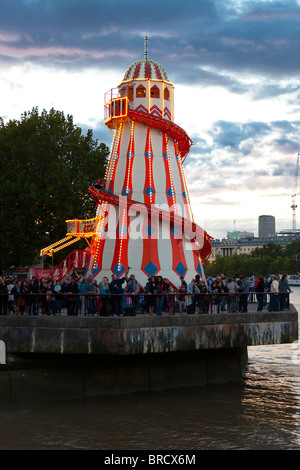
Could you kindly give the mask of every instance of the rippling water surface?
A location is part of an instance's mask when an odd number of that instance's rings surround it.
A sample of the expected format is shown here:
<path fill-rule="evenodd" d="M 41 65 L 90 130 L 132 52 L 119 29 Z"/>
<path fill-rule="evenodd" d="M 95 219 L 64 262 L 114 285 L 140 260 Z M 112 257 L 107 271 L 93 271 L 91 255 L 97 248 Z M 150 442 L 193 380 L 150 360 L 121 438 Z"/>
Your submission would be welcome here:
<path fill-rule="evenodd" d="M 297 350 L 291 344 L 281 345 L 248 347 L 249 363 L 244 383 L 179 389 L 147 393 L 137 393 L 123 396 L 103 397 L 92 399 L 23 407 L 0 408 L 0 450 L 15 449 L 120 450 L 170 450 L 174 449 L 191 450 L 300 450 L 300 367 L 298 363 Z M 291 301 L 300 312 L 300 288 L 294 287 Z"/>

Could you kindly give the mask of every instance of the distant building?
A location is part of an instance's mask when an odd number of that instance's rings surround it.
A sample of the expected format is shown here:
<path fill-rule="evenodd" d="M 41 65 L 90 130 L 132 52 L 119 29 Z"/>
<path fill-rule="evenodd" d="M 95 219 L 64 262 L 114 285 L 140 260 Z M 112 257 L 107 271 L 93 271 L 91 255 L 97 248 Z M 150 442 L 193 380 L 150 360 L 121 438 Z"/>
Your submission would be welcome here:
<path fill-rule="evenodd" d="M 260 217 L 259 215 L 258 226 L 258 236 L 259 238 L 263 238 L 274 237 L 276 233 L 275 224 L 275 217 L 270 215 L 261 215 Z"/>
<path fill-rule="evenodd" d="M 249 232 L 243 231 L 244 232 L 236 231 L 234 232 L 227 232 L 227 238 L 234 239 L 238 239 L 245 238 L 254 237 L 254 233 L 253 232 Z"/>
<path fill-rule="evenodd" d="M 271 242 L 285 246 L 300 237 L 300 231 L 287 230 L 276 233 L 275 230 L 275 217 L 268 215 L 259 216 L 259 236 L 254 238 L 254 234 L 246 231 L 242 232 L 237 231 L 235 232 L 227 232 L 227 238 L 223 238 L 222 240 L 216 239 L 212 239 L 212 253 L 209 260 L 212 261 L 218 256 L 227 257 L 237 254 L 237 255 L 244 254 L 249 254 L 256 248 L 261 248 L 265 245 Z"/>
<path fill-rule="evenodd" d="M 221 240 L 217 239 L 212 239 L 212 253 L 209 259 L 211 262 L 217 257 L 215 256 L 229 257 L 235 254 L 239 255 L 242 254 L 249 254 L 256 248 L 261 248 L 271 242 L 285 246 L 293 241 L 299 237 L 299 235 L 292 234 L 289 236 L 279 236 L 282 234 L 278 234 L 273 237 L 261 238 L 257 237 L 241 238 L 239 239 L 225 238 Z"/>

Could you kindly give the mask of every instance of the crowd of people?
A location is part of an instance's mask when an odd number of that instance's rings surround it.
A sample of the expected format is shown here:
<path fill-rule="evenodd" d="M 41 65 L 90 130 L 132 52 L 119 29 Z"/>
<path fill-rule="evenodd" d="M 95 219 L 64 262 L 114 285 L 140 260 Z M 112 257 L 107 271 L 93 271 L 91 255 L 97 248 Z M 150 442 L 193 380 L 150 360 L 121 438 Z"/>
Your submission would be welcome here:
<path fill-rule="evenodd" d="M 257 311 L 267 310 L 276 311 L 288 308 L 290 290 L 286 275 L 278 276 L 241 276 L 234 278 L 228 278 L 223 274 L 213 278 L 209 276 L 204 280 L 197 274 L 188 284 L 182 276 L 177 287 L 160 275 L 149 278 L 145 286 L 141 285 L 134 275 L 127 270 L 123 278 L 118 278 L 113 274 L 110 280 L 105 276 L 99 284 L 90 274 L 87 278 L 71 276 L 61 282 L 57 280 L 32 278 L 20 280 L 9 276 L 0 276 L 0 315 L 60 315 L 64 313 L 71 316 L 83 315 L 96 316 L 128 316 L 146 313 L 160 315 L 164 312 L 172 315 L 176 313 L 180 314 L 236 312 L 248 312 L 248 302 L 257 300 Z"/>

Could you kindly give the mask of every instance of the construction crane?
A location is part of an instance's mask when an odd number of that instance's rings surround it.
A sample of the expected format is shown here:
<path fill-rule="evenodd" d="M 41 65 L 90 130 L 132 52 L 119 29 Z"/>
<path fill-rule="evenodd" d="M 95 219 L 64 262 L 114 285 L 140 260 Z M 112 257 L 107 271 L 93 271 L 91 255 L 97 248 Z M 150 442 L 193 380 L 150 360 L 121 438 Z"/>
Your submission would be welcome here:
<path fill-rule="evenodd" d="M 291 204 L 292 212 L 292 228 L 293 232 L 296 232 L 296 210 L 297 206 L 296 202 L 297 188 L 298 179 L 299 165 L 299 156 L 300 154 L 298 153 L 295 171 L 295 173 L 294 188 L 292 196 L 292 206 Z"/>

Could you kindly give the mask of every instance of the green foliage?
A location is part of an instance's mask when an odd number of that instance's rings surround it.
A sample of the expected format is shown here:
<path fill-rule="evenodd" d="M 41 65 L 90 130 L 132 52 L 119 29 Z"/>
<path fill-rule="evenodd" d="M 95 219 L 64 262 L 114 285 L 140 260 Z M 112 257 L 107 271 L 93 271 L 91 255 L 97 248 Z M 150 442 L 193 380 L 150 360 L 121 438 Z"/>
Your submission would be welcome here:
<path fill-rule="evenodd" d="M 285 246 L 280 245 L 273 242 L 268 243 L 261 248 L 254 249 L 250 254 L 234 255 L 230 257 L 225 257 L 217 256 L 215 261 L 208 262 L 205 268 L 206 275 L 214 276 L 223 273 L 229 277 L 238 276 L 241 274 L 248 275 L 254 275 L 258 276 L 268 274 L 285 274 L 283 273 L 293 274 L 298 272 L 300 268 L 300 238 Z"/>
<path fill-rule="evenodd" d="M 0 118 L 0 156 L 1 162 L 0 185 L 0 202 L 1 206 L 0 221 L 0 265 L 2 270 L 15 266 L 31 265 L 39 254 L 40 249 L 66 236 L 66 220 L 74 218 L 87 218 L 95 216 L 95 205 L 87 189 L 93 181 L 103 176 L 109 152 L 106 145 L 93 139 L 91 129 L 84 137 L 80 128 L 74 125 L 72 116 L 64 114 L 53 109 L 39 113 L 36 107 L 30 112 L 22 114 L 20 121 L 12 120 L 5 124 Z"/>

